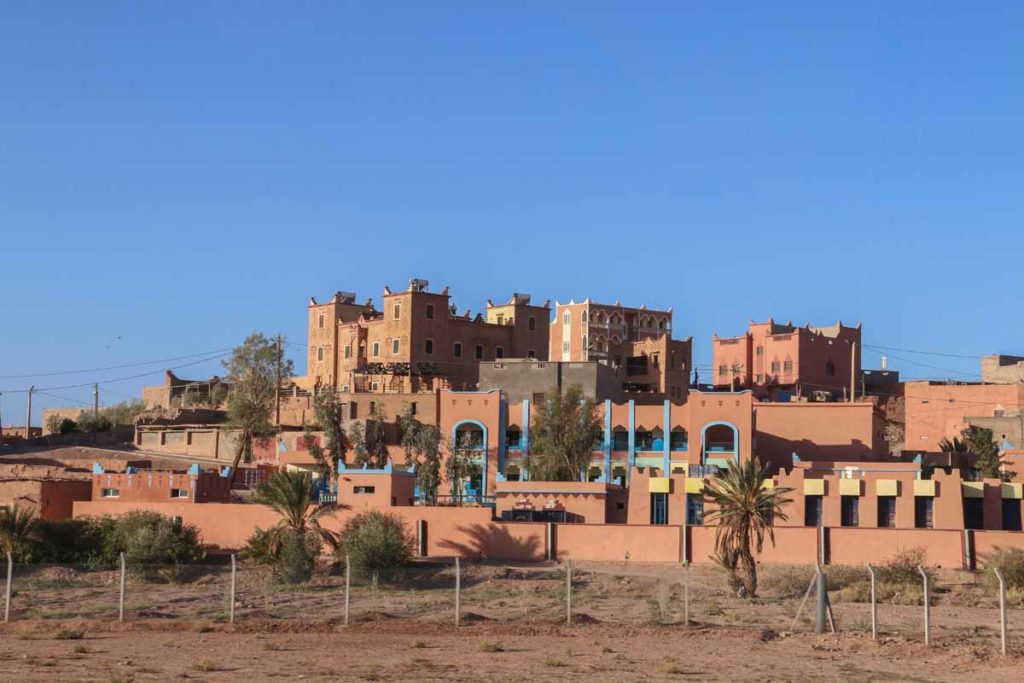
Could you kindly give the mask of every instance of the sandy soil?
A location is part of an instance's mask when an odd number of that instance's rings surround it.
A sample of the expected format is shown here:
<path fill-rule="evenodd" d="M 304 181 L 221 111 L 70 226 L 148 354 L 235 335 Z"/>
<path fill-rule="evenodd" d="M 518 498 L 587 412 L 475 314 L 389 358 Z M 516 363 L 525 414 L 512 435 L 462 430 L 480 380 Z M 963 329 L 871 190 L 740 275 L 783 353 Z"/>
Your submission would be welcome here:
<path fill-rule="evenodd" d="M 697 626 L 627 627 L 593 624 L 571 626 L 476 623 L 461 627 L 406 622 L 364 623 L 348 627 L 319 624 L 255 622 L 203 632 L 209 626 L 164 622 L 137 622 L 120 631 L 115 624 L 80 622 L 72 625 L 85 631 L 83 640 L 54 640 L 54 624 L 26 623 L 0 640 L 0 680 L 150 681 L 180 679 L 257 681 L 277 679 L 382 681 L 465 680 L 568 680 L 615 681 L 684 679 L 762 681 L 766 680 L 951 681 L 982 675 L 986 681 L 1019 681 L 1024 675 L 1024 660 L 1020 656 L 998 657 L 991 649 L 960 642 L 942 642 L 930 648 L 895 637 L 876 643 L 860 633 L 836 636 L 779 636 L 750 628 Z"/>
<path fill-rule="evenodd" d="M 423 562 L 395 585 L 356 584 L 352 590 L 351 626 L 344 626 L 343 578 L 326 572 L 299 589 L 275 585 L 262 569 L 244 567 L 239 573 L 235 625 L 226 623 L 228 568 L 203 567 L 171 584 L 128 582 L 125 625 L 117 622 L 117 574 L 60 568 L 18 568 L 10 624 L 0 627 L 0 680 L 142 681 L 181 678 L 204 680 L 334 679 L 339 680 L 678 680 L 958 680 L 981 675 L 985 681 L 1024 680 L 1024 609 L 1010 610 L 1011 654 L 1000 656 L 996 603 L 964 572 L 943 575 L 932 611 L 933 645 L 926 648 L 921 639 L 921 606 L 886 604 L 879 611 L 884 634 L 877 643 L 871 640 L 868 605 L 837 601 L 834 605 L 839 635 L 814 636 L 807 616 L 793 625 L 805 581 L 790 568 L 764 568 L 762 597 L 754 602 L 732 596 L 718 572 L 704 566 L 690 570 L 690 626 L 685 625 L 681 568 L 620 563 L 582 563 L 575 569 L 573 587 L 574 625 L 565 625 L 565 573 L 557 566 L 466 565 L 463 570 L 462 626 L 454 628 L 451 565 Z"/>

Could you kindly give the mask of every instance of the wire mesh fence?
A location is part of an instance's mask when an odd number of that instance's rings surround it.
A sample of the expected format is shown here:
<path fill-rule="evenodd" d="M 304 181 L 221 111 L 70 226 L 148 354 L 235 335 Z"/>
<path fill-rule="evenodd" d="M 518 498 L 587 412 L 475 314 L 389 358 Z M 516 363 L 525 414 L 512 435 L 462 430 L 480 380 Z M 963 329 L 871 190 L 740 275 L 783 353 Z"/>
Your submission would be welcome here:
<path fill-rule="evenodd" d="M 674 628 L 744 628 L 760 630 L 766 639 L 783 632 L 810 633 L 816 628 L 815 566 L 763 565 L 756 598 L 740 597 L 723 572 L 707 564 L 694 566 L 592 562 L 527 565 L 421 560 L 384 578 L 345 573 L 344 563 L 319 567 L 309 581 L 293 585 L 282 583 L 269 567 L 224 557 L 202 564 L 111 567 L 13 563 L 6 610 L 8 620 L 179 620 L 189 622 L 299 621 L 357 625 L 399 620 L 424 624 L 460 624 L 603 624 Z M 955 639 L 1000 648 L 1003 621 L 1010 649 L 1024 647 L 1024 591 L 1012 586 L 1008 589 L 979 572 L 929 572 L 929 641 Z M 824 567 L 830 617 L 827 629 L 925 642 L 924 587 L 921 577 L 888 575 L 876 584 L 877 604 L 873 621 L 871 577 L 867 567 Z M 1000 613 L 1000 594 L 1005 595 L 1005 618 Z"/>

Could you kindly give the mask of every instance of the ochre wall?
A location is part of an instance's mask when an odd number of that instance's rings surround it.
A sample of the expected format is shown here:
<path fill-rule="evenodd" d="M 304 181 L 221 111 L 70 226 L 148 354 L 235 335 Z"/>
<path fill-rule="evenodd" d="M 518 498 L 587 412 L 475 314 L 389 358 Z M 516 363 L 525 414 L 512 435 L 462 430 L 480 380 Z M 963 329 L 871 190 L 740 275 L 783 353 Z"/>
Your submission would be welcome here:
<path fill-rule="evenodd" d="M 681 528 L 677 526 L 651 526 L 567 524 L 555 526 L 555 545 L 559 559 L 570 559 L 605 561 L 679 562 L 681 558 Z"/>
<path fill-rule="evenodd" d="M 755 555 L 759 562 L 786 564 L 812 564 L 817 562 L 818 554 L 818 528 L 801 527 L 797 528 L 775 528 L 775 546 L 766 539 L 762 553 Z M 688 544 L 690 561 L 698 564 L 714 562 L 716 526 L 690 526 L 688 530 Z"/>
<path fill-rule="evenodd" d="M 927 554 L 927 565 L 958 569 L 964 567 L 963 542 L 963 532 L 957 530 L 921 529 L 871 529 L 835 527 L 828 530 L 829 562 L 836 565 L 864 565 L 868 563 L 879 565 L 891 560 L 898 552 L 916 548 L 924 548 Z"/>

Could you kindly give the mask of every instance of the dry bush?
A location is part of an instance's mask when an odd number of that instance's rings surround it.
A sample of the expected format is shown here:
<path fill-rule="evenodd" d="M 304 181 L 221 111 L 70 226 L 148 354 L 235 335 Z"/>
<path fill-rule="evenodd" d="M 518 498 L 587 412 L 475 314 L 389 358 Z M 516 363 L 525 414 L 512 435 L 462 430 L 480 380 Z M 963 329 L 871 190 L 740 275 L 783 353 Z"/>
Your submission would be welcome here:
<path fill-rule="evenodd" d="M 986 559 L 982 570 L 981 581 L 986 590 L 991 593 L 998 591 L 999 583 L 993 570 L 998 568 L 1003 574 L 1008 594 L 1013 589 L 1024 590 L 1024 550 L 1015 548 L 1005 548 L 999 547 L 991 556 Z"/>
<path fill-rule="evenodd" d="M 882 582 L 899 584 L 920 583 L 922 579 L 918 566 L 923 567 L 929 578 L 933 578 L 934 570 L 926 565 L 927 556 L 926 549 L 922 547 L 915 547 L 899 551 L 879 568 L 879 578 Z"/>

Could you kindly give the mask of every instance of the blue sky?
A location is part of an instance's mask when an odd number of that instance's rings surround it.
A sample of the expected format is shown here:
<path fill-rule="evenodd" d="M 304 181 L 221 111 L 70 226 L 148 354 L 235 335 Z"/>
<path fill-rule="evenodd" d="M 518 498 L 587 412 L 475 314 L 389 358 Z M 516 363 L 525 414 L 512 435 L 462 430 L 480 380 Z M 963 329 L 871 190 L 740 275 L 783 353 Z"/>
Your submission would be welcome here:
<path fill-rule="evenodd" d="M 92 389 L 65 386 L 123 377 L 203 358 L 52 377 L 22 375 L 157 361 L 230 347 L 253 329 L 305 342 L 305 301 L 343 289 L 378 298 L 384 285 L 403 286 L 412 275 L 451 288 L 461 309 L 524 290 L 539 299 L 585 298 L 674 308 L 677 336 L 694 336 L 697 364 L 709 364 L 711 334 L 738 335 L 749 318 L 864 323 L 866 344 L 975 356 L 990 352 L 1024 353 L 1022 188 L 1024 97 L 1024 7 L 1021 3 L 863 2 L 846 3 L 602 2 L 467 2 L 218 3 L 6 2 L 0 10 L 0 377 L 4 423 L 23 422 L 24 388 L 34 382 L 60 396 L 89 401 Z M 978 373 L 977 360 L 891 352 L 890 366 L 916 376 Z M 103 385 L 105 403 L 135 395 L 155 374 Z M 219 368 L 212 360 L 181 369 L 184 376 L 207 376 Z M 867 350 L 864 364 L 877 366 L 879 352 Z M 63 403 L 40 394 L 37 406 Z"/>

